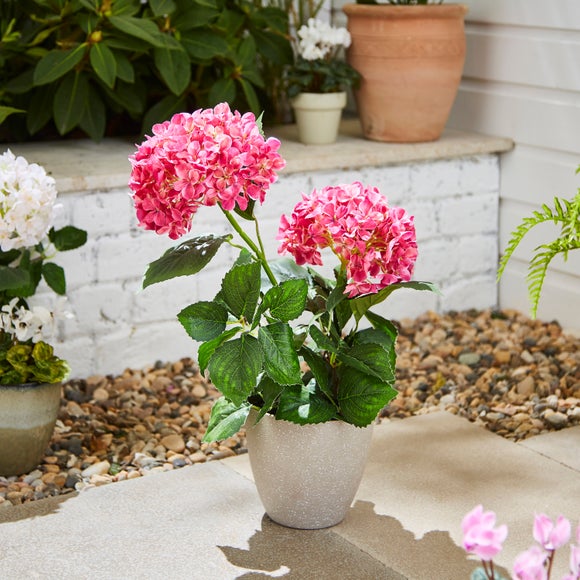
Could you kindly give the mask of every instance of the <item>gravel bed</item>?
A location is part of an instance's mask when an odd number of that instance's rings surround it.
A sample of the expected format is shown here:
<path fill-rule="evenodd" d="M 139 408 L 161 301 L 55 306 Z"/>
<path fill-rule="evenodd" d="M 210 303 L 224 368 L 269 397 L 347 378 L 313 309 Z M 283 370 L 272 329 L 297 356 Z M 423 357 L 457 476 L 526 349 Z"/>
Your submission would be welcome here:
<path fill-rule="evenodd" d="M 411 416 L 443 410 L 465 417 L 506 438 L 516 441 L 545 432 L 580 424 L 580 338 L 563 333 L 559 324 L 534 321 L 516 311 L 487 311 L 456 312 L 440 315 L 430 312 L 412 320 L 400 320 L 397 367 L 399 396 L 380 413 L 380 420 L 398 420 Z M 59 495 L 227 457 L 246 452 L 244 432 L 221 443 L 202 443 L 212 403 L 220 394 L 202 377 L 194 361 L 184 359 L 173 363 L 160 363 L 140 370 L 128 369 L 118 376 L 93 376 L 64 383 L 61 409 L 54 435 L 43 461 L 33 472 L 18 477 L 0 478 L 0 509 L 51 496 Z"/>

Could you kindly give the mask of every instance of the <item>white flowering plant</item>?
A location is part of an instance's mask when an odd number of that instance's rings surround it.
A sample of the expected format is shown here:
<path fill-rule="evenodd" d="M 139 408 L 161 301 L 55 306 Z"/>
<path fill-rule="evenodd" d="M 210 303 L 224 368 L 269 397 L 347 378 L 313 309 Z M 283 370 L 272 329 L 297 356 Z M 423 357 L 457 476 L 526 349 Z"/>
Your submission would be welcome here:
<path fill-rule="evenodd" d="M 54 318 L 50 311 L 40 306 L 29 307 L 27 300 L 34 295 L 42 279 L 58 295 L 66 294 L 66 282 L 64 269 L 51 260 L 57 252 L 71 250 L 82 246 L 88 237 L 85 231 L 72 226 L 66 226 L 57 230 L 52 225 L 55 217 L 57 191 L 55 181 L 40 165 L 32 163 L 8 150 L 0 158 L 0 384 L 20 384 L 30 382 L 59 382 L 67 376 L 69 368 L 66 362 L 54 355 L 53 349 L 44 339 L 52 335 Z"/>
<path fill-rule="evenodd" d="M 346 28 L 340 27 L 334 27 L 320 19 L 310 18 L 307 24 L 301 26 L 297 33 L 298 39 L 295 43 L 295 49 L 296 57 L 293 65 L 288 71 L 286 79 L 288 96 L 295 97 L 301 92 L 320 93 L 329 93 L 342 91 L 351 86 L 357 87 L 360 81 L 360 75 L 353 67 L 344 60 L 342 53 L 351 43 L 350 35 Z"/>

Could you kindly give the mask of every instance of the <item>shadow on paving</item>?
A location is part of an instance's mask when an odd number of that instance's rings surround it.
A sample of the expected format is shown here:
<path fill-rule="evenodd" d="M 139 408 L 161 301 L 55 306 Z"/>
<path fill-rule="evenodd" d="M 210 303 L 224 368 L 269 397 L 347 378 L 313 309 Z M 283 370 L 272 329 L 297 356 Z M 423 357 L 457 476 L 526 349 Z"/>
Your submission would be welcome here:
<path fill-rule="evenodd" d="M 278 525 L 265 514 L 262 520 L 261 527 L 248 541 L 248 550 L 226 546 L 218 546 L 232 565 L 254 571 L 237 576 L 237 580 L 280 577 L 296 580 L 335 580 L 339 577 L 343 580 L 467 580 L 478 563 L 467 559 L 465 552 L 454 543 L 447 532 L 430 532 L 417 541 L 413 533 L 404 529 L 398 520 L 390 516 L 376 514 L 372 502 L 357 501 L 342 524 L 334 528 L 319 530 L 297 530 Z M 499 568 L 499 572 L 509 576 L 504 570 Z"/>

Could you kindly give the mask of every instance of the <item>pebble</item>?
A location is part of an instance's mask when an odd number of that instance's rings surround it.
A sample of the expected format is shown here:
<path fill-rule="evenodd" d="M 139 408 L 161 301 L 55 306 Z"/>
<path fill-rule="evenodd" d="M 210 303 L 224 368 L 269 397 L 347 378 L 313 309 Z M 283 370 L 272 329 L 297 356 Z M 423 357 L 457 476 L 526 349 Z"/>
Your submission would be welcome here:
<path fill-rule="evenodd" d="M 479 424 L 507 439 L 518 441 L 543 433 L 580 424 L 580 339 L 564 334 L 556 322 L 542 323 L 512 309 L 500 312 L 471 310 L 440 315 L 432 312 L 400 322 L 397 346 L 397 387 L 400 395 L 380 413 L 382 419 L 393 420 L 445 410 Z M 218 445 L 202 443 L 211 407 L 219 394 L 212 384 L 207 382 L 192 359 L 186 358 L 176 362 L 156 363 L 142 369 L 127 369 L 118 375 L 95 375 L 86 379 L 73 379 L 63 385 L 63 399 L 53 438 L 41 464 L 23 476 L 0 479 L 0 509 L 54 495 L 60 495 L 215 460 L 246 452 L 244 431 Z"/>

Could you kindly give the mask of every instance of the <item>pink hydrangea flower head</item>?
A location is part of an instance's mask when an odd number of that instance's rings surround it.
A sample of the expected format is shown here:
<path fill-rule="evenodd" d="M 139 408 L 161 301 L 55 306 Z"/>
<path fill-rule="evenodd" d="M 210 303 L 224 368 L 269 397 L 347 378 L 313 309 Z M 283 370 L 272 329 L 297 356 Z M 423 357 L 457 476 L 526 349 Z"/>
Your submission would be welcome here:
<path fill-rule="evenodd" d="M 279 253 L 290 253 L 298 264 L 322 265 L 321 249 L 330 248 L 346 269 L 347 282 L 346 291 L 350 297 L 374 293 L 391 284 L 410 280 L 417 256 L 416 234 L 413 219 L 401 208 L 388 206 L 386 199 L 376 187 L 367 187 L 359 182 L 349 184 L 325 187 L 321 190 L 314 189 L 310 195 L 303 194 L 302 199 L 295 207 L 290 217 L 282 216 L 277 239 L 281 241 Z"/>
<path fill-rule="evenodd" d="M 518 555 L 514 563 L 513 570 L 513 576 L 514 580 L 547 580 L 548 576 L 545 564 L 548 554 L 542 550 L 539 546 L 535 545 L 526 551 Z"/>
<path fill-rule="evenodd" d="M 264 139 L 252 113 L 241 114 L 236 111 L 232 112 L 225 102 L 213 108 L 174 115 L 171 120 L 153 126 L 152 133 L 130 158 L 132 169 L 129 186 L 132 191 L 138 221 L 141 226 L 176 239 L 189 231 L 192 219 L 199 207 L 219 204 L 228 211 L 238 208 L 246 210 L 251 199 L 263 203 L 268 187 L 277 180 L 277 172 L 285 166 L 285 162 L 278 152 L 281 143 L 275 138 Z"/>
<path fill-rule="evenodd" d="M 495 527 L 496 519 L 496 514 L 491 511 L 484 512 L 482 505 L 478 505 L 465 516 L 462 522 L 463 542 L 463 546 L 465 550 L 478 556 L 481 560 L 488 561 L 492 560 L 502 549 L 502 545 L 508 535 L 508 530 L 506 525 Z"/>
<path fill-rule="evenodd" d="M 569 541 L 571 533 L 571 526 L 569 520 L 560 515 L 557 519 L 555 523 L 545 514 L 536 514 L 533 527 L 533 537 L 545 550 L 552 551 L 557 549 L 564 545 Z"/>

